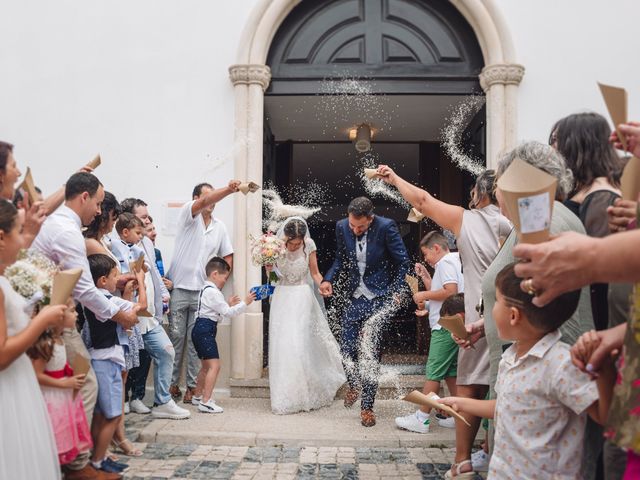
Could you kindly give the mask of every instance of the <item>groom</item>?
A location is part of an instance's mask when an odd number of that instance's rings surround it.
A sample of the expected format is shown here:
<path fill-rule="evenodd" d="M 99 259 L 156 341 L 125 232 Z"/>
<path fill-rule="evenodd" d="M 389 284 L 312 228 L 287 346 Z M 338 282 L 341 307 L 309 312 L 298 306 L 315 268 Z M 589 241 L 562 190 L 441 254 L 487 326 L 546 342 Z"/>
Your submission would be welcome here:
<path fill-rule="evenodd" d="M 366 321 L 375 313 L 390 302 L 397 302 L 401 292 L 405 287 L 405 276 L 410 270 L 410 260 L 396 224 L 393 220 L 374 215 L 372 201 L 365 197 L 359 197 L 351 201 L 348 207 L 348 218 L 336 223 L 336 256 L 333 264 L 325 276 L 320 286 L 320 293 L 327 298 L 333 294 L 333 283 L 342 271 L 348 275 L 345 292 L 348 303 L 342 318 L 341 347 L 343 358 L 353 365 L 345 365 L 345 371 L 350 388 L 345 396 L 344 405 L 349 408 L 355 403 L 359 395 L 358 387 L 362 387 L 361 416 L 361 424 L 366 427 L 374 426 L 376 422 L 373 406 L 378 385 L 377 380 L 377 372 L 369 372 L 361 377 L 358 359 L 358 350 L 361 333 Z M 379 359 L 379 338 L 374 338 L 373 343 L 373 358 Z"/>

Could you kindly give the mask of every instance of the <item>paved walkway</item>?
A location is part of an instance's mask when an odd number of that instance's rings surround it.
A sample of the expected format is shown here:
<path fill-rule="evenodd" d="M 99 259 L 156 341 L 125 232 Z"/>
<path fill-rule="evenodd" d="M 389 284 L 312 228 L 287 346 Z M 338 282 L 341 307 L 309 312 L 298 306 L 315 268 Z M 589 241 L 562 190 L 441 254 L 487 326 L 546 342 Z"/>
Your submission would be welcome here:
<path fill-rule="evenodd" d="M 145 454 L 138 458 L 119 457 L 131 466 L 126 473 L 126 479 L 233 479 L 242 480 L 257 479 L 295 480 L 326 479 L 372 480 L 393 479 L 442 479 L 453 458 L 453 431 L 434 426 L 431 434 L 421 435 L 398 430 L 392 422 L 395 416 L 414 411 L 413 407 L 403 402 L 389 400 L 376 402 L 378 425 L 368 429 L 360 426 L 358 409 L 345 410 L 338 400 L 331 407 L 314 412 L 283 416 L 270 414 L 268 400 L 225 398 L 217 402 L 226 409 L 222 415 L 200 414 L 191 405 L 192 418 L 184 421 L 155 420 L 149 415 L 127 415 L 127 434 L 133 439 L 142 439 L 137 445 Z"/>

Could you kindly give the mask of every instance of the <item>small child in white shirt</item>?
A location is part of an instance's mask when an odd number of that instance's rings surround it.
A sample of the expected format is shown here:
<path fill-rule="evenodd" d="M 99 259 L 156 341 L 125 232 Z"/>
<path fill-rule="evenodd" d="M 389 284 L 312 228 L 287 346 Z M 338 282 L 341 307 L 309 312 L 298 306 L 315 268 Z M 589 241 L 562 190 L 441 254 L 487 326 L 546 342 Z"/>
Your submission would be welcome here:
<path fill-rule="evenodd" d="M 217 324 L 220 319 L 233 317 L 244 312 L 247 306 L 255 300 L 255 294 L 250 292 L 242 302 L 238 296 L 232 296 L 227 303 L 221 291 L 229 277 L 231 268 L 223 258 L 214 257 L 206 264 L 206 275 L 208 279 L 200 293 L 196 318 L 196 322 L 192 331 L 192 340 L 197 353 L 202 362 L 201 368 L 198 374 L 196 387 L 192 402 L 197 405 L 200 412 L 207 413 L 222 413 L 223 409 L 214 402 L 212 394 L 220 368 L 219 352 L 216 340 Z"/>
<path fill-rule="evenodd" d="M 573 313 L 578 305 L 580 290 L 563 294 L 540 309 L 531 303 L 533 297 L 521 289 L 521 279 L 515 275 L 514 264 L 509 264 L 496 277 L 496 302 L 493 309 L 493 316 L 500 339 L 515 341 L 503 354 L 495 387 L 497 400 L 480 400 L 456 397 L 443 398 L 440 402 L 479 417 L 495 418 L 495 446 L 489 465 L 489 479 L 541 478 L 570 479 L 583 478 L 580 469 L 581 465 L 586 414 L 602 425 L 607 418 L 615 375 L 614 362 L 609 362 L 595 381 L 572 364 L 570 346 L 560 341 L 561 335 L 558 329 Z M 471 461 L 467 460 L 452 466 L 452 473 L 459 474 L 454 478 L 466 478 L 471 472 L 462 467 Z"/>

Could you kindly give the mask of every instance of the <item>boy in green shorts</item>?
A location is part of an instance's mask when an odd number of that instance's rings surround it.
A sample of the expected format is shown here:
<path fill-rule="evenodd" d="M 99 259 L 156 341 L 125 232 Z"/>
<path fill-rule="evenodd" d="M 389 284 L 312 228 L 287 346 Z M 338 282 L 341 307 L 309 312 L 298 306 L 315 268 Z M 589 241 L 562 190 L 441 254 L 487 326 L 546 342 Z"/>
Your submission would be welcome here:
<path fill-rule="evenodd" d="M 429 321 L 431 329 L 431 337 L 426 370 L 426 381 L 422 393 L 439 393 L 441 380 L 445 380 L 450 392 L 456 392 L 456 385 L 458 346 L 453 340 L 450 333 L 438 324 L 441 315 L 451 316 L 459 313 L 464 317 L 464 282 L 459 254 L 450 252 L 446 237 L 438 231 L 431 231 L 420 241 L 420 248 L 426 262 L 435 269 L 433 279 L 423 277 L 427 290 L 416 293 L 413 298 L 416 304 L 423 305 L 425 301 L 429 301 Z M 430 409 L 423 407 L 412 414 L 395 418 L 396 425 L 400 428 L 419 433 L 429 433 Z M 439 420 L 441 426 L 453 427 L 451 419 Z"/>

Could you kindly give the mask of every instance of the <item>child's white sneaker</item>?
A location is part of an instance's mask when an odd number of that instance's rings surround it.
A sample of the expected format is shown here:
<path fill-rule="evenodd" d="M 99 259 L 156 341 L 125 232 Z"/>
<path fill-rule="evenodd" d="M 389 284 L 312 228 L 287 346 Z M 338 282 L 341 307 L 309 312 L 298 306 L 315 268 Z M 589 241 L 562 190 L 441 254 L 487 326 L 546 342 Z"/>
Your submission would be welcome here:
<path fill-rule="evenodd" d="M 401 417 L 396 417 L 395 420 L 396 425 L 400 428 L 417 433 L 424 434 L 429 433 L 429 425 L 430 421 L 428 417 L 425 421 L 421 421 L 418 417 L 418 413 L 414 413 Z"/>
<path fill-rule="evenodd" d="M 488 471 L 489 461 L 489 455 L 482 449 L 472 453 L 471 457 L 472 467 L 474 471 L 479 472 L 484 472 Z"/>
<path fill-rule="evenodd" d="M 193 395 L 191 403 L 196 406 L 199 406 L 202 400 L 202 395 L 200 396 Z"/>
<path fill-rule="evenodd" d="M 125 402 L 124 407 L 124 414 L 126 415 L 130 413 L 130 407 L 129 402 Z"/>
<path fill-rule="evenodd" d="M 209 401 L 205 403 L 201 402 L 199 403 L 198 408 L 199 411 L 205 413 L 223 413 L 223 408 L 217 405 L 213 399 L 210 399 Z"/>

